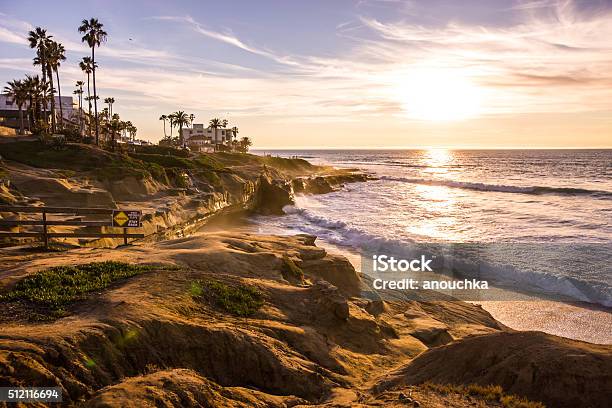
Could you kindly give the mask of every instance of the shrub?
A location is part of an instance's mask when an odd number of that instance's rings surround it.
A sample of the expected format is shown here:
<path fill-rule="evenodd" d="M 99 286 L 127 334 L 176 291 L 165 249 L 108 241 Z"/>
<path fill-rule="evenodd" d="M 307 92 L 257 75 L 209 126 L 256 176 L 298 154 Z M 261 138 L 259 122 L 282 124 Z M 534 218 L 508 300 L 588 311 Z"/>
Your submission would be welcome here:
<path fill-rule="evenodd" d="M 0 301 L 28 301 L 55 311 L 61 310 L 67 305 L 77 300 L 84 298 L 88 293 L 106 288 L 115 281 L 134 276 L 138 274 L 157 269 L 169 268 L 161 266 L 131 264 L 112 261 L 75 265 L 58 266 L 36 273 L 21 280 L 9 291 L 0 295 Z"/>
<path fill-rule="evenodd" d="M 190 289 L 191 296 L 198 299 L 203 298 L 209 301 L 221 309 L 236 316 L 247 317 L 252 315 L 264 304 L 263 295 L 259 290 L 251 286 L 237 284 L 233 286 L 217 281 L 203 281 L 199 280 L 192 283 Z"/>

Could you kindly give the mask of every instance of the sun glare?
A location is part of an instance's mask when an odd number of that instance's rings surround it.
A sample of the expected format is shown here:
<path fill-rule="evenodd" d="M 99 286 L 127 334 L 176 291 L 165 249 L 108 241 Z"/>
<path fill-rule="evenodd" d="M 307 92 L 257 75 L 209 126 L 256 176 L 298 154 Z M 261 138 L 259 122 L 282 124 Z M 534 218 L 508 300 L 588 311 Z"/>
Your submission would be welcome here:
<path fill-rule="evenodd" d="M 481 112 L 482 98 L 482 89 L 476 85 L 463 73 L 449 70 L 433 69 L 419 69 L 408 72 L 399 81 L 399 98 L 407 116 L 413 119 L 432 121 L 444 121 L 461 120 L 476 117 Z"/>

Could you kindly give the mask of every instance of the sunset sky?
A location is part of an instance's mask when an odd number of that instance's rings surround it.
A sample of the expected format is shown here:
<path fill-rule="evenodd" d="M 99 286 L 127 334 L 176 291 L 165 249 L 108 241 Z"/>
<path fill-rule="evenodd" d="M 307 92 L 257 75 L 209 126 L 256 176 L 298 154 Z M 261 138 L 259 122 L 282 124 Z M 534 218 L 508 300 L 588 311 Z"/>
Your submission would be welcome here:
<path fill-rule="evenodd" d="M 31 64 L 34 52 L 27 47 L 27 31 L 40 25 L 66 46 L 68 59 L 60 69 L 63 94 L 71 94 L 75 80 L 84 79 L 77 62 L 89 52 L 76 29 L 83 18 L 98 17 L 109 34 L 108 42 L 97 51 L 99 96 L 116 98 L 114 111 L 137 126 L 139 137 L 157 141 L 164 135 L 159 115 L 181 109 L 196 115 L 196 123 L 207 122 L 212 117 L 226 117 L 261 148 L 312 147 L 612 147 L 612 1 L 466 1 L 444 0 L 412 1 L 381 0 L 253 1 L 120 1 L 0 1 L 0 83 L 40 71 Z"/>

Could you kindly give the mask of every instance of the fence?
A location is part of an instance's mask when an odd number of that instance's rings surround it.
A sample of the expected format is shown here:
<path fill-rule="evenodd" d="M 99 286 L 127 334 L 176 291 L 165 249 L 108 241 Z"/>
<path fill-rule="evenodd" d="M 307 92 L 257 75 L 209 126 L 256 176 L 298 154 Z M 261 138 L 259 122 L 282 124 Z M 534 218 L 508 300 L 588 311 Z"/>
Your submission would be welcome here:
<path fill-rule="evenodd" d="M 34 231 L 22 232 L 20 227 L 20 232 L 0 231 L 0 238 L 6 237 L 11 238 L 21 238 L 32 237 L 42 239 L 45 248 L 48 248 L 50 238 L 123 238 L 124 244 L 128 245 L 128 239 L 132 239 L 143 238 L 145 235 L 141 233 L 129 233 L 128 228 L 123 227 L 123 233 L 85 232 L 76 231 L 74 232 L 49 232 L 49 227 L 54 226 L 99 227 L 110 227 L 121 228 L 113 223 L 113 214 L 119 211 L 114 209 L 94 208 L 47 207 L 9 206 L 0 206 L 0 213 L 5 212 L 21 214 L 41 214 L 41 219 L 32 219 L 0 220 L 0 227 L 13 227 L 18 226 L 43 227 L 41 232 Z M 108 221 L 85 221 L 81 219 L 75 220 L 48 220 L 48 214 L 71 216 L 97 215 L 100 216 L 108 215 Z M 140 227 L 140 219 L 137 226 Z"/>

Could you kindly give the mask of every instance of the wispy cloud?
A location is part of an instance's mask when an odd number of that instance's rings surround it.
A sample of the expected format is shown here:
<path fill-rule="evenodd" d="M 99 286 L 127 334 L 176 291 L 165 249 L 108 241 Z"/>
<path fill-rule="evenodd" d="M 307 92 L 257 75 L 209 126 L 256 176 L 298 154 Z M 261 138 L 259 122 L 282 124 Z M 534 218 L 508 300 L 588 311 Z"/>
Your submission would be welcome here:
<path fill-rule="evenodd" d="M 157 16 L 150 19 L 165 21 L 183 22 L 189 24 L 195 32 L 202 35 L 222 42 L 233 46 L 256 55 L 262 56 L 282 64 L 290 65 L 294 66 L 299 64 L 291 59 L 290 57 L 278 55 L 270 51 L 249 45 L 244 42 L 231 33 L 223 33 L 211 30 L 194 20 L 191 16 Z"/>
<path fill-rule="evenodd" d="M 364 15 L 337 25 L 336 30 L 344 46 L 333 54 L 317 55 L 286 54 L 273 49 L 275 44 L 255 44 L 228 30 L 218 31 L 200 23 L 189 16 L 159 16 L 151 18 L 161 21 L 181 22 L 198 35 L 282 65 L 283 69 L 273 73 L 267 72 L 240 59 L 221 62 L 191 56 L 172 55 L 158 48 L 109 42 L 99 49 L 99 55 L 110 61 L 102 65 L 99 86 L 102 92 L 119 95 L 126 107 L 154 106 L 158 109 L 185 109 L 196 112 L 228 112 L 245 117 L 277 117 L 297 121 L 365 121 L 369 118 L 389 117 L 405 122 L 404 99 L 414 98 L 408 86 L 415 72 L 426 70 L 459 77 L 473 84 L 483 96 L 481 116 L 511 115 L 542 112 L 558 114 L 612 110 L 612 24 L 612 14 L 608 11 L 588 15 L 581 13 L 569 2 L 532 1 L 518 4 L 511 12 L 520 14 L 520 21 L 513 26 L 473 25 L 452 22 L 445 25 L 429 26 L 413 24 L 403 20 L 383 20 Z M 0 15 L 0 42 L 17 43 L 24 41 L 25 30 L 14 25 L 28 23 L 12 21 L 10 26 L 4 16 Z M 86 54 L 88 49 L 76 39 L 59 38 L 70 51 Z M 82 74 L 77 67 L 66 64 L 61 72 L 69 82 L 80 78 Z M 29 62 L 0 58 L 0 67 L 27 66 Z M 131 67 L 115 64 L 113 60 L 138 63 Z"/>

